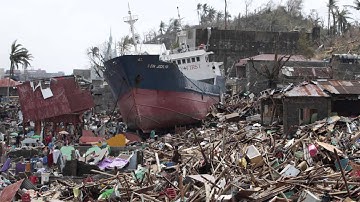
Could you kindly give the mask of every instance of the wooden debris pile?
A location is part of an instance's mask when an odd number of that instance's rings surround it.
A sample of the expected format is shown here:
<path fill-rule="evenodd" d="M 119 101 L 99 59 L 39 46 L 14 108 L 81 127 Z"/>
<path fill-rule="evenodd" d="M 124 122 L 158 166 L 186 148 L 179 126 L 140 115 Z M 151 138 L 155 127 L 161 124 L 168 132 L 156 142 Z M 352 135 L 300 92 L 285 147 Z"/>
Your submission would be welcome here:
<path fill-rule="evenodd" d="M 204 123 L 202 127 L 185 130 L 180 130 L 175 134 L 167 134 L 160 137 L 155 136 L 139 145 L 144 163 L 138 165 L 137 169 L 128 171 L 114 169 L 109 171 L 90 170 L 93 174 L 82 178 L 68 177 L 52 177 L 51 183 L 30 193 L 23 187 L 20 193 L 29 193 L 33 198 L 47 200 L 78 201 L 253 201 L 360 201 L 360 117 L 351 118 L 335 116 L 304 126 L 300 126 L 296 132 L 290 136 L 284 136 L 280 126 L 265 127 L 258 123 L 244 120 L 241 115 L 242 111 L 253 110 L 254 102 L 248 102 L 234 108 L 231 112 L 225 111 L 212 114 L 212 118 Z M 229 109 L 233 105 L 227 104 L 225 108 Z"/>

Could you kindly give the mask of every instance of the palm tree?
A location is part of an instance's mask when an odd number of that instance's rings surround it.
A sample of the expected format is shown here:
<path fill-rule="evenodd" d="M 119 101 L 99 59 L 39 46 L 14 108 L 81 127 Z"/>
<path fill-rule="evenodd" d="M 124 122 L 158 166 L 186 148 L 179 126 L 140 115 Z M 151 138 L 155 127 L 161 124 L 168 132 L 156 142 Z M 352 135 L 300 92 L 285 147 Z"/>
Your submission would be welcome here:
<path fill-rule="evenodd" d="M 350 7 L 354 9 L 359 11 L 360 9 L 360 0 L 354 0 L 354 5 L 347 5 L 345 6 Z"/>
<path fill-rule="evenodd" d="M 353 8 L 355 8 L 353 9 L 360 10 L 360 0 L 354 0 L 355 7 L 354 5 Z"/>
<path fill-rule="evenodd" d="M 126 36 L 121 38 L 120 42 L 118 44 L 120 50 L 120 54 L 123 55 L 130 49 L 131 45 L 134 45 L 133 41 L 130 36 L 126 35 Z"/>
<path fill-rule="evenodd" d="M 203 24 L 207 22 L 207 18 L 209 10 L 209 6 L 205 3 L 206 4 L 202 4 L 202 10 L 200 18 L 201 22 L 201 24 Z"/>
<path fill-rule="evenodd" d="M 175 19 L 174 18 L 170 19 L 168 27 L 166 31 L 166 33 L 175 33 L 181 30 L 181 25 L 179 19 Z"/>
<path fill-rule="evenodd" d="M 11 48 L 10 56 L 9 58 L 11 63 L 10 66 L 10 77 L 11 79 L 14 75 L 15 66 L 17 70 L 19 66 L 19 65 L 20 63 L 25 71 L 29 65 L 30 67 L 30 61 L 32 60 L 32 56 L 27 49 L 22 46 L 21 44 L 16 44 L 17 40 L 16 40 L 12 43 Z"/>
<path fill-rule="evenodd" d="M 348 19 L 350 19 L 350 17 L 348 15 L 351 13 L 346 9 L 344 7 L 344 9 L 340 11 L 337 8 L 337 18 L 338 30 L 340 34 L 343 34 L 347 30 L 349 26 Z"/>
<path fill-rule="evenodd" d="M 162 21 L 161 20 L 159 27 L 159 31 L 162 36 L 165 31 L 165 26 L 166 26 L 164 22 Z"/>
<path fill-rule="evenodd" d="M 212 7 L 211 6 L 208 10 L 207 19 L 210 23 L 213 22 L 214 18 L 215 20 L 216 14 L 216 10 Z"/>
<path fill-rule="evenodd" d="M 88 49 L 87 54 L 90 60 L 90 62 L 95 71 L 100 78 L 101 76 L 100 71 L 104 71 L 104 65 L 103 67 L 104 60 L 103 56 L 100 53 L 100 49 L 97 47 L 91 47 L 89 48 Z"/>
<path fill-rule="evenodd" d="M 12 77 L 13 79 L 15 66 L 18 69 L 20 63 L 25 71 L 29 65 L 30 67 L 30 62 L 28 62 L 32 59 L 32 55 L 28 52 L 29 51 L 20 44 L 16 44 L 17 40 L 16 40 L 12 43 L 11 47 L 10 58 L 9 56 L 10 62 L 10 69 L 9 84 L 7 90 L 7 95 L 9 98 L 10 92 L 10 81 Z"/>
<path fill-rule="evenodd" d="M 221 12 L 223 11 L 218 11 L 216 15 L 216 24 L 219 25 L 221 20 L 223 20 L 224 16 L 225 15 Z"/>
<path fill-rule="evenodd" d="M 202 11 L 204 16 L 208 16 L 207 15 L 209 11 L 209 5 L 208 7 L 207 3 L 206 3 L 202 5 Z"/>

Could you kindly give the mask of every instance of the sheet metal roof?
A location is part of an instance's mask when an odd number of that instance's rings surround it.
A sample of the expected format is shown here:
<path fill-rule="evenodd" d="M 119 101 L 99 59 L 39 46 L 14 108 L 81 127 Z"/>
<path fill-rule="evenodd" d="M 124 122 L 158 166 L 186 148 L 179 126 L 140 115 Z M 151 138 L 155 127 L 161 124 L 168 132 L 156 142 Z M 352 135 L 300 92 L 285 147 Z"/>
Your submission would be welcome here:
<path fill-rule="evenodd" d="M 283 72 L 281 73 L 288 77 L 302 77 L 321 78 L 330 78 L 331 73 L 331 69 L 327 67 L 292 67 L 284 66 L 281 71 Z"/>
<path fill-rule="evenodd" d="M 337 94 L 337 95 L 341 94 L 346 95 L 360 95 L 360 81 L 352 81 L 332 80 L 324 80 L 322 81 L 316 81 L 319 86 L 321 86 L 321 88 L 327 91 L 332 94 Z"/>
<path fill-rule="evenodd" d="M 2 202 L 12 202 L 14 197 L 21 186 L 21 185 L 24 180 L 24 179 L 18 181 L 17 182 L 10 185 L 4 188 L 0 194 L 0 198 Z"/>
<path fill-rule="evenodd" d="M 329 95 L 322 90 L 318 85 L 312 84 L 304 84 L 306 85 L 297 86 L 288 91 L 284 94 L 287 97 L 330 97 L 330 95 Z"/>
<path fill-rule="evenodd" d="M 0 79 L 0 87 L 14 87 L 20 84 L 20 83 L 11 79 L 9 81 L 9 78 L 2 78 L 4 79 Z"/>
<path fill-rule="evenodd" d="M 95 105 L 92 97 L 90 91 L 86 91 L 81 89 L 77 84 L 74 77 L 58 77 L 56 78 L 52 78 L 50 82 L 50 88 L 53 95 L 51 97 L 44 99 L 43 94 L 41 89 L 46 85 L 43 81 L 39 81 L 33 82 L 33 86 L 37 86 L 40 82 L 43 87 L 39 87 L 34 90 L 29 81 L 17 86 L 19 96 L 19 100 L 23 114 L 24 121 L 34 121 L 48 119 L 76 113 L 79 113 L 91 108 Z"/>

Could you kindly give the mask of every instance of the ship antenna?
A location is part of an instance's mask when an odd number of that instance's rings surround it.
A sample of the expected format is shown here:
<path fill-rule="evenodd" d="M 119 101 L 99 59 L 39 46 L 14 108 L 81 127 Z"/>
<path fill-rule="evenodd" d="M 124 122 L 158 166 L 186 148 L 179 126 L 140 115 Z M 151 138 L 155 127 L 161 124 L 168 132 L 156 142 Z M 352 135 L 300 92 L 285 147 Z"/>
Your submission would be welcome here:
<path fill-rule="evenodd" d="M 134 26 L 135 23 L 138 19 L 139 18 L 135 15 L 131 15 L 131 12 L 129 2 L 128 4 L 128 10 L 129 8 L 128 12 L 129 16 L 124 17 L 124 22 L 128 23 L 130 26 L 131 31 L 134 45 L 135 47 L 135 51 L 137 54 L 137 43 L 135 37 L 136 39 L 135 35 Z"/>

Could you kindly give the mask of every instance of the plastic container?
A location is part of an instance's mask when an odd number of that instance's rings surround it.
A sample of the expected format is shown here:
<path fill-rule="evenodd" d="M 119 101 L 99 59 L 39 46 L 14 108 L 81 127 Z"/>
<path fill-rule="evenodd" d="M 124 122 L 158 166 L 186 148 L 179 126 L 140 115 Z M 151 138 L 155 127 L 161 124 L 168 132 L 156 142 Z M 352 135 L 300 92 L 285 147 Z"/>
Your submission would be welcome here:
<path fill-rule="evenodd" d="M 37 184 L 38 180 L 38 177 L 36 176 L 30 176 L 29 179 L 34 185 Z"/>
<path fill-rule="evenodd" d="M 31 202 L 30 194 L 28 193 L 24 193 L 21 197 L 21 201 L 24 202 Z"/>
<path fill-rule="evenodd" d="M 31 172 L 31 163 L 30 162 L 26 162 L 25 167 L 25 172 Z"/>
<path fill-rule="evenodd" d="M 42 173 L 41 176 L 41 184 L 47 184 L 49 181 L 50 173 Z"/>
<path fill-rule="evenodd" d="M 313 157 L 317 155 L 318 151 L 315 145 L 313 144 L 312 144 L 308 146 L 309 153 L 311 157 Z"/>

